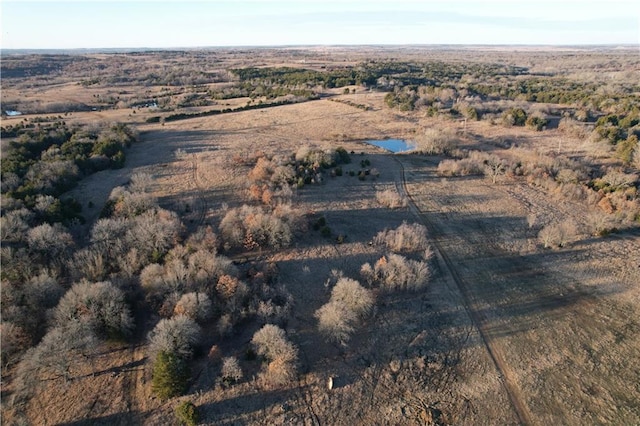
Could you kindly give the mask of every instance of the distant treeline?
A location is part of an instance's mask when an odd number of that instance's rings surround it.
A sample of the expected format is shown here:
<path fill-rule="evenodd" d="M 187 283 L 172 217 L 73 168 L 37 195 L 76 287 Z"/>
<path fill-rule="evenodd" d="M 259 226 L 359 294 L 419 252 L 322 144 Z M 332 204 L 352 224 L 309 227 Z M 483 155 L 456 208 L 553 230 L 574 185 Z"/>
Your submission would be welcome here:
<path fill-rule="evenodd" d="M 327 88 L 341 87 L 356 84 L 375 84 L 375 76 L 362 70 L 350 69 L 339 69 L 322 72 L 313 70 L 292 68 L 290 67 L 266 68 L 261 68 L 249 67 L 251 68 L 235 69 L 231 70 L 234 74 L 238 76 L 242 82 L 256 80 L 261 80 L 270 85 L 305 86 L 312 86 L 321 85 Z"/>
<path fill-rule="evenodd" d="M 193 113 L 181 113 L 169 115 L 163 118 L 165 122 L 167 122 L 193 118 L 203 117 L 251 110 L 260 109 L 297 103 L 305 102 L 309 100 L 319 99 L 319 95 L 302 100 L 284 100 L 268 103 L 249 104 L 244 106 L 233 108 L 227 108 L 220 110 L 211 110 Z M 145 121 L 148 123 L 157 123 L 161 121 L 161 116 L 152 116 Z"/>
<path fill-rule="evenodd" d="M 426 84 L 437 85 L 446 81 L 458 80 L 465 75 L 478 77 L 489 75 L 522 75 L 527 73 L 527 68 L 496 64 L 460 63 L 448 63 L 440 61 L 421 63 L 393 62 L 384 62 L 371 61 L 352 67 L 320 71 L 287 67 L 267 68 L 252 68 L 234 69 L 230 71 L 239 77 L 241 82 L 257 80 L 262 80 L 270 84 L 294 86 L 302 86 L 321 85 L 326 88 L 344 87 L 350 85 L 362 85 L 368 87 L 378 86 L 380 78 L 393 79 L 400 85 L 417 84 Z"/>

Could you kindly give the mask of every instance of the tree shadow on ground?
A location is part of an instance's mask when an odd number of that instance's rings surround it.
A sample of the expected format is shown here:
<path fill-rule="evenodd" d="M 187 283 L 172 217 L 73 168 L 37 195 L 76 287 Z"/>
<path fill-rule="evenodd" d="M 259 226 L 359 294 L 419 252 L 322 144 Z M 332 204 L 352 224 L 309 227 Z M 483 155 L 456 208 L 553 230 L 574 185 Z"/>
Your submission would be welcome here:
<path fill-rule="evenodd" d="M 122 412 L 108 415 L 95 417 L 69 422 L 56 424 L 59 426 L 127 426 L 139 424 L 144 424 L 139 419 L 144 416 L 144 413 L 134 412 Z"/>
<path fill-rule="evenodd" d="M 265 411 L 271 411 L 278 406 L 284 417 L 289 408 L 289 401 L 294 398 L 296 392 L 304 392 L 304 388 L 296 389 L 268 390 L 235 396 L 227 399 L 203 404 L 197 408 L 202 419 L 209 423 L 220 425 L 228 425 L 245 424 L 251 419 L 264 418 Z"/>

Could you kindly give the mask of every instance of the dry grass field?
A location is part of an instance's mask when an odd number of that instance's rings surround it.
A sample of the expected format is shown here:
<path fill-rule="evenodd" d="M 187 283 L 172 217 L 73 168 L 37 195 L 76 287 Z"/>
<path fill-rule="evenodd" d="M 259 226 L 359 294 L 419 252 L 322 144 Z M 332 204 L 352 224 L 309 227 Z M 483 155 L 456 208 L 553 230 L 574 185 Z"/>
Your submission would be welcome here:
<path fill-rule="evenodd" d="M 248 355 L 251 339 L 262 323 L 250 319 L 238 324 L 231 335 L 220 336 L 213 321 L 203 324 L 202 346 L 190 362 L 192 377 L 185 395 L 161 401 L 152 391 L 152 363 L 147 335 L 159 320 L 158 313 L 134 312 L 137 327 L 129 341 L 103 341 L 89 358 L 77 358 L 69 379 L 42 380 L 22 407 L 9 403 L 15 388 L 16 368 L 3 369 L 2 416 L 5 424 L 177 424 L 175 409 L 184 400 L 196 405 L 202 424 L 456 424 L 620 424 L 640 424 L 640 229 L 637 221 L 617 218 L 618 232 L 596 237 L 591 226 L 603 209 L 582 199 L 567 197 L 562 190 L 507 171 L 493 179 L 476 174 L 448 175 L 439 170 L 440 161 L 460 157 L 410 152 L 396 155 L 364 143 L 368 140 L 391 138 L 417 140 L 426 129 L 436 129 L 456 139 L 456 149 L 491 153 L 513 164 L 562 158 L 582 159 L 604 167 L 618 164 L 606 149 L 585 137 L 554 128 L 539 132 L 527 127 L 505 127 L 486 120 L 470 121 L 427 114 L 424 110 L 404 111 L 387 107 L 385 93 L 354 86 L 357 92 L 345 95 L 341 88 L 325 89 L 319 100 L 173 121 L 148 123 L 148 117 L 171 114 L 138 107 L 71 112 L 63 116 L 70 123 L 126 122 L 137 129 L 140 139 L 129 148 L 123 168 L 102 170 L 88 176 L 66 194 L 80 201 L 85 221 L 77 235 L 86 235 L 99 217 L 114 187 L 128 184 L 134 174 L 144 172 L 154 177 L 148 191 L 161 207 L 178 213 L 185 236 L 208 224 L 217 232 L 227 212 L 250 202 L 248 176 L 257 156 L 290 156 L 304 146 L 324 150 L 346 149 L 352 159 L 337 177 L 327 175 L 321 184 L 292 188 L 291 204 L 309 218 L 324 217 L 331 233 L 328 237 L 310 229 L 297 235 L 289 247 L 246 250 L 218 249 L 243 271 L 258 265 L 275 265 L 278 283 L 291 295 L 291 310 L 282 326 L 299 351 L 296 378 L 284 386 L 266 387 L 257 380 L 260 363 Z M 361 321 L 346 345 L 327 342 L 319 332 L 314 313 L 329 300 L 336 271 L 362 282 L 361 265 L 377 263 L 386 250 L 373 242 L 378 232 L 400 226 L 404 221 L 424 225 L 434 253 L 428 284 L 420 290 L 389 292 L 372 286 L 376 301 L 372 314 Z M 434 57 L 453 62 L 457 55 L 447 51 L 425 52 L 408 48 L 397 52 L 378 50 L 310 51 L 304 64 L 298 52 L 262 52 L 252 61 L 242 53 L 218 53 L 224 67 L 283 65 L 316 69 L 393 56 L 411 60 Z M 72 78 L 60 84 L 14 85 L 3 78 L 3 104 L 14 101 L 91 103 L 96 94 L 117 91 L 133 94 L 160 89 L 141 85 L 114 88 L 104 85 L 83 87 Z M 470 54 L 476 62 L 512 61 L 519 65 L 531 62 L 550 68 L 558 66 L 552 52 L 519 52 L 484 51 Z M 547 225 L 570 222 L 575 229 L 561 247 L 545 248 L 538 235 Z M 220 356 L 206 355 L 214 344 L 222 357 L 237 357 L 244 374 L 235 384 L 220 380 Z M 406 206 L 390 210 L 375 198 L 383 190 L 396 192 L 407 200 Z M 594 51 L 574 52 L 585 69 L 602 59 Z M 3 126 L 43 113 L 3 118 Z M 232 107 L 245 105 L 247 97 L 222 101 Z M 173 110 L 191 112 L 215 109 L 214 105 Z M 372 173 L 358 179 L 364 160 Z"/>

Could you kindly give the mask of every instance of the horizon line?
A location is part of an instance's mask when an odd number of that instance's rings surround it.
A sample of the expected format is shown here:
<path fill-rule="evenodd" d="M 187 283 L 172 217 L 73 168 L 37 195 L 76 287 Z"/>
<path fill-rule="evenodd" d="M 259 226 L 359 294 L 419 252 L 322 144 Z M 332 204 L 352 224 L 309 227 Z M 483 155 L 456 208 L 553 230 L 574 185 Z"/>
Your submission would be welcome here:
<path fill-rule="evenodd" d="M 343 48 L 371 47 L 380 48 L 425 47 L 519 47 L 573 48 L 585 48 L 622 47 L 629 48 L 636 47 L 640 48 L 640 43 L 592 43 L 556 44 L 534 43 L 506 43 L 502 44 L 490 43 L 396 43 L 392 44 L 372 43 L 338 44 L 334 43 L 326 44 L 285 44 L 263 45 L 213 45 L 162 47 L 158 46 L 110 47 L 44 47 L 33 48 L 29 47 L 19 48 L 0 48 L 0 52 L 30 52 L 63 51 L 145 51 L 197 50 L 250 48 L 255 49 L 294 48 L 328 48 L 332 47 Z"/>

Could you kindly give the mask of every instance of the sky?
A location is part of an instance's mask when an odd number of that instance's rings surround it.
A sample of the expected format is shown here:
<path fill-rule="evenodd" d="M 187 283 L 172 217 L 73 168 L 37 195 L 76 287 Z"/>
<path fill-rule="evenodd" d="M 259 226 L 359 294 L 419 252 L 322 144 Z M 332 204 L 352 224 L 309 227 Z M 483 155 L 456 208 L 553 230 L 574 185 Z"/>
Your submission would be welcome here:
<path fill-rule="evenodd" d="M 90 0 L 64 1 L 0 0 L 1 48 L 6 49 L 140 48 L 303 45 L 490 44 L 559 45 L 640 44 L 640 1 L 636 0 L 488 0 L 439 0 L 348 0 L 246 1 L 242 0 L 178 1 L 173 0 L 119 1 Z"/>

